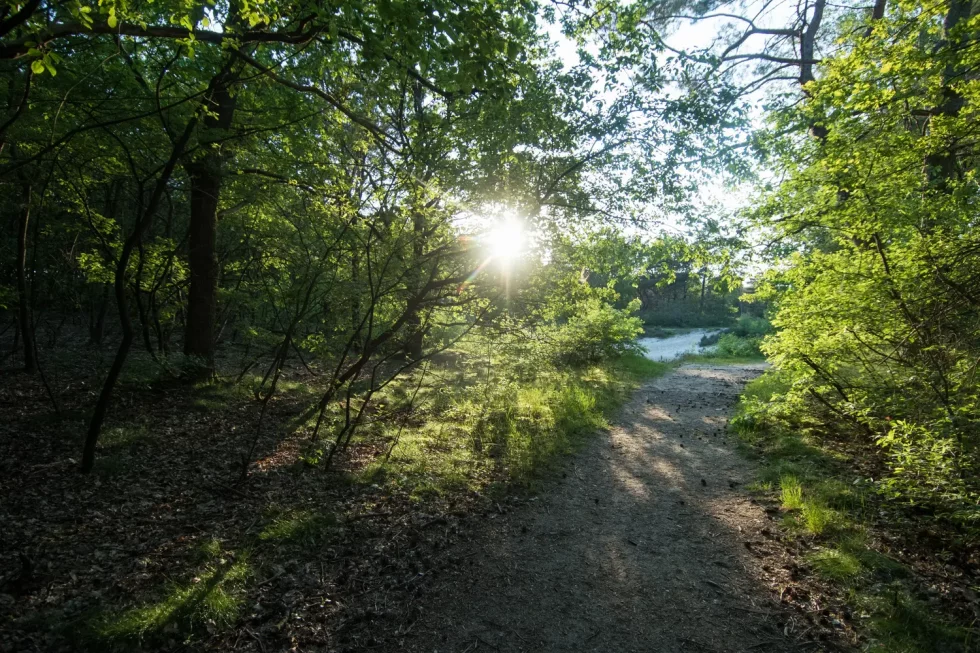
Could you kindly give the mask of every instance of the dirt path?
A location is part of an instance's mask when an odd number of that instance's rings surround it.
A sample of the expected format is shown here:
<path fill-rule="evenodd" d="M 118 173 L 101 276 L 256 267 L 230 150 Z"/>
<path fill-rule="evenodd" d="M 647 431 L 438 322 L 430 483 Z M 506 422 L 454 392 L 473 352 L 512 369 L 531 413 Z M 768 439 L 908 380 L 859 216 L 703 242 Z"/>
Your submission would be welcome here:
<path fill-rule="evenodd" d="M 768 576 L 751 548 L 763 544 L 767 516 L 742 488 L 751 478 L 751 467 L 724 437 L 724 426 L 743 384 L 761 371 L 757 366 L 686 366 L 643 387 L 622 413 L 618 426 L 569 463 L 564 480 L 553 490 L 514 513 L 493 519 L 473 541 L 461 545 L 460 563 L 440 580 L 422 607 L 420 619 L 402 644 L 405 650 L 431 652 L 516 651 L 622 651 L 667 652 L 778 651 L 800 650 L 800 642 L 784 635 L 783 617 L 761 579 Z"/>

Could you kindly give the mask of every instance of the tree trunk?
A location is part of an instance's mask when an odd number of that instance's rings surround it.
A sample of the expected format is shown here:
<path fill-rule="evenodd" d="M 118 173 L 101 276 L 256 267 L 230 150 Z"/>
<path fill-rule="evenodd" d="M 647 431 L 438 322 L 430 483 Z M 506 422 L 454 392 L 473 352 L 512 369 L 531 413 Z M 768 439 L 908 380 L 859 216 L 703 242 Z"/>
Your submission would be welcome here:
<path fill-rule="evenodd" d="M 217 309 L 217 263 L 216 250 L 218 198 L 221 184 L 220 173 L 207 164 L 218 164 L 209 158 L 204 164 L 189 167 L 191 194 L 189 240 L 189 284 L 184 354 L 200 357 L 210 369 L 213 362 L 213 335 Z"/>
<path fill-rule="evenodd" d="M 930 186 L 946 194 L 951 193 L 951 182 L 959 176 L 958 160 L 950 142 L 948 147 L 928 155 L 925 160 L 926 174 Z M 943 72 L 942 104 L 935 109 L 935 114 L 949 119 L 958 116 L 965 104 L 965 99 L 953 86 L 956 80 L 960 78 L 963 72 L 963 66 L 950 61 Z M 961 35 L 956 43 L 950 42 L 956 28 L 960 23 L 970 18 L 972 4 L 971 0 L 950 0 L 944 21 L 943 38 L 940 47 L 963 48 L 965 35 Z"/>
<path fill-rule="evenodd" d="M 19 328 L 22 335 L 24 355 L 24 370 L 29 373 L 34 373 L 37 369 L 34 346 L 34 336 L 31 322 L 26 268 L 27 252 L 27 240 L 30 214 L 31 188 L 30 184 L 25 183 L 22 188 L 22 209 L 18 232 L 17 282 L 18 302 L 18 314 Z"/>
<path fill-rule="evenodd" d="M 90 336 L 89 340 L 90 344 L 97 345 L 101 345 L 104 335 L 105 319 L 107 314 L 110 294 L 110 288 L 108 284 L 103 284 L 101 298 L 99 302 L 98 312 L 90 314 Z"/>
<path fill-rule="evenodd" d="M 213 80 L 213 90 L 206 99 L 208 114 L 204 121 L 205 133 L 203 139 L 207 153 L 201 159 L 185 164 L 191 188 L 188 265 L 190 281 L 184 347 L 184 354 L 202 359 L 209 373 L 213 368 L 214 361 L 215 327 L 217 315 L 218 264 L 216 250 L 218 208 L 222 179 L 222 165 L 226 155 L 212 146 L 231 126 L 237 102 L 228 88 L 235 78 L 226 66 Z"/>

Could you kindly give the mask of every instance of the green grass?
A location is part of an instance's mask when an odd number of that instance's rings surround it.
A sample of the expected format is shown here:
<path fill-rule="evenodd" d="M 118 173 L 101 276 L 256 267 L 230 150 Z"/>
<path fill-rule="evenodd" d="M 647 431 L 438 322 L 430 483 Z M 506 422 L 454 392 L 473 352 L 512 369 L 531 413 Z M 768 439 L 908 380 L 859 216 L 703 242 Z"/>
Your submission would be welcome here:
<path fill-rule="evenodd" d="M 839 520 L 836 512 L 830 509 L 820 501 L 811 499 L 805 502 L 801 510 L 800 520 L 803 527 L 812 535 L 820 535 L 824 533 Z"/>
<path fill-rule="evenodd" d="M 803 485 L 795 475 L 787 474 L 780 478 L 780 493 L 781 505 L 784 510 L 798 513 L 787 518 L 786 522 L 789 527 L 795 526 L 812 535 L 821 535 L 830 527 L 838 521 L 838 514 L 828 506 L 824 497 L 820 492 L 813 489 L 805 491 Z"/>
<path fill-rule="evenodd" d="M 780 481 L 782 508 L 789 510 L 799 510 L 804 507 L 803 490 L 801 485 L 796 477 L 791 475 L 786 475 Z"/>
<path fill-rule="evenodd" d="M 662 376 L 672 369 L 672 364 L 652 360 L 642 355 L 634 354 L 628 354 L 623 356 L 618 360 L 608 364 L 606 368 L 614 372 L 624 373 L 629 377 L 624 381 L 629 385 L 634 385 L 641 381 Z"/>
<path fill-rule="evenodd" d="M 270 542 L 291 543 L 306 546 L 314 546 L 323 542 L 331 530 L 338 523 L 336 517 L 330 513 L 322 513 L 309 510 L 296 510 L 280 511 L 274 508 L 267 511 L 273 515 L 263 528 L 258 537 L 260 541 Z"/>
<path fill-rule="evenodd" d="M 382 453 L 366 468 L 349 472 L 353 483 L 378 485 L 378 492 L 403 491 L 414 501 L 426 502 L 473 490 L 490 494 L 533 485 L 546 476 L 564 456 L 577 450 L 600 430 L 645 379 L 665 374 L 673 366 L 631 354 L 584 368 L 546 368 L 525 373 L 496 363 L 488 391 L 485 362 L 474 357 L 461 363 L 462 372 L 450 367 L 432 372 L 418 396 L 417 408 L 406 421 L 399 410 L 412 400 L 418 376 L 407 375 L 376 396 L 377 418 L 359 434 L 357 440 Z M 312 506 L 277 504 L 268 508 L 253 531 L 236 544 L 208 535 L 195 539 L 169 572 L 171 580 L 143 588 L 128 601 L 64 626 L 90 650 L 136 650 L 191 643 L 204 632 L 218 632 L 233 625 L 242 614 L 249 585 L 254 578 L 271 576 L 267 567 L 319 551 L 342 531 L 336 516 Z M 237 386 L 212 382 L 201 386 L 194 405 L 201 411 L 234 409 L 251 398 L 251 383 L 247 380 Z M 104 443 L 120 451 L 99 459 L 102 466 L 119 457 L 125 462 L 129 447 L 152 435 L 149 429 L 140 426 L 114 429 Z M 285 383 L 279 387 L 286 393 L 309 394 L 308 386 Z M 230 554 L 225 547 L 248 548 L 252 556 Z M 384 461 L 384 450 L 394 444 L 390 460 Z M 296 417 L 305 424 L 310 415 Z"/>
<path fill-rule="evenodd" d="M 202 540 L 197 544 L 196 549 L 197 558 L 202 562 L 206 562 L 218 558 L 222 550 L 222 545 L 220 540 L 214 537 Z"/>
<path fill-rule="evenodd" d="M 267 509 L 265 524 L 251 542 L 251 549 L 236 554 L 224 549 L 222 541 L 214 537 L 203 537 L 193 546 L 187 559 L 191 565 L 179 573 L 181 580 L 171 580 L 155 590 L 150 590 L 146 597 L 135 605 L 100 612 L 88 618 L 80 634 L 81 641 L 91 650 L 136 650 L 143 646 L 154 647 L 162 642 L 172 640 L 188 642 L 204 631 L 212 632 L 234 625 L 243 608 L 248 584 L 256 574 L 252 563 L 253 555 L 258 561 L 297 555 L 297 547 L 309 550 L 323 546 L 336 529 L 337 519 L 330 513 L 273 506 Z"/>
<path fill-rule="evenodd" d="M 731 426 L 740 438 L 746 451 L 760 462 L 760 473 L 751 488 L 778 501 L 785 512 L 783 524 L 789 536 L 801 538 L 811 551 L 803 556 L 803 563 L 812 573 L 836 589 L 857 617 L 856 625 L 869 639 L 866 650 L 884 653 L 931 653 L 975 650 L 970 629 L 952 623 L 919 598 L 911 570 L 876 547 L 870 536 L 875 523 L 873 486 L 856 480 L 846 458 L 823 447 L 803 429 L 784 420 L 773 402 L 787 387 L 775 373 L 767 373 L 746 386 Z"/>
<path fill-rule="evenodd" d="M 446 382 L 419 396 L 427 411 L 419 424 L 389 427 L 385 434 L 393 453 L 387 462 L 381 459 L 363 469 L 355 480 L 362 483 L 386 484 L 408 492 L 415 501 L 423 501 L 461 491 L 479 491 L 495 480 L 504 480 L 524 486 L 532 485 L 566 455 L 577 450 L 592 434 L 608 426 L 608 420 L 643 380 L 664 374 L 672 366 L 630 353 L 612 361 L 582 369 L 553 371 L 524 379 L 517 375 L 508 375 L 510 381 L 494 384 L 488 389 L 480 383 L 468 386 Z"/>
<path fill-rule="evenodd" d="M 862 574 L 864 568 L 859 558 L 850 552 L 836 548 L 829 548 L 817 551 L 806 556 L 805 560 L 815 570 L 817 574 L 823 578 L 843 583 L 852 581 Z"/>
<path fill-rule="evenodd" d="M 251 401 L 263 378 L 261 374 L 248 374 L 239 382 L 211 380 L 199 382 L 194 386 L 195 390 L 193 403 L 193 407 L 201 412 L 222 411 L 230 409 L 234 409 L 244 401 Z M 276 390 L 277 395 L 293 398 L 309 398 L 317 394 L 318 390 L 305 382 L 280 378 L 277 383 Z M 268 391 L 271 378 L 266 380 L 263 391 Z"/>
<path fill-rule="evenodd" d="M 210 562 L 188 581 L 168 583 L 157 600 L 117 612 L 102 613 L 90 621 L 88 639 L 103 646 L 123 647 L 129 650 L 141 643 L 152 642 L 178 634 L 185 638 L 202 629 L 230 626 L 237 619 L 243 604 L 245 583 L 251 573 L 247 555 L 239 555 L 235 560 L 221 559 Z"/>

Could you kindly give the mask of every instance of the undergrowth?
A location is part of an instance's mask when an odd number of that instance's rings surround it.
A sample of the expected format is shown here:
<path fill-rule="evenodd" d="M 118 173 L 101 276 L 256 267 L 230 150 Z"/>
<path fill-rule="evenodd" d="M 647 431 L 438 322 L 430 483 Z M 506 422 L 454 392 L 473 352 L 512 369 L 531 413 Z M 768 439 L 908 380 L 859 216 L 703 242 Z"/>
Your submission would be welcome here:
<path fill-rule="evenodd" d="M 152 644 L 165 639 L 188 638 L 198 631 L 227 627 L 236 621 L 243 606 L 246 582 L 252 574 L 248 553 L 223 552 L 219 543 L 208 539 L 196 552 L 205 561 L 192 577 L 179 581 L 171 581 L 157 593 L 157 597 L 121 611 L 106 611 L 96 615 L 88 621 L 88 629 L 83 635 L 83 641 L 118 650 L 131 650 L 144 644 Z"/>
<path fill-rule="evenodd" d="M 630 353 L 589 365 L 528 371 L 513 368 L 514 355 L 491 360 L 489 368 L 475 356 L 426 370 L 425 383 L 419 384 L 419 370 L 392 384 L 376 397 L 380 418 L 367 427 L 359 439 L 375 452 L 373 462 L 336 474 L 337 481 L 372 486 L 379 494 L 402 492 L 418 503 L 447 499 L 461 492 L 493 492 L 533 486 L 564 455 L 575 451 L 600 429 L 643 380 L 665 373 L 671 366 Z M 215 632 L 230 627 L 239 619 L 245 598 L 256 577 L 274 578 L 273 568 L 287 560 L 321 550 L 344 530 L 336 515 L 324 509 L 269 504 L 254 531 L 239 543 L 244 552 L 230 553 L 217 538 L 202 538 L 169 583 L 151 588 L 133 604 L 108 608 L 85 619 L 76 639 L 90 650 L 127 650 L 169 642 L 193 643 L 202 632 Z M 246 397 L 241 389 L 213 384 L 209 400 L 214 402 Z M 143 437 L 143 431 L 120 431 L 111 438 L 124 446 Z M 240 385 L 249 390 L 256 383 L 250 379 Z M 305 387 L 297 386 L 295 392 L 308 392 Z"/>
<path fill-rule="evenodd" d="M 955 624 L 941 615 L 921 594 L 910 569 L 890 556 L 885 548 L 872 537 L 880 526 L 878 487 L 871 481 L 860 477 L 846 458 L 825 446 L 807 430 L 782 416 L 775 400 L 787 387 L 777 372 L 769 372 L 747 385 L 731 425 L 751 455 L 762 463 L 754 489 L 779 501 L 785 532 L 809 549 L 802 562 L 812 574 L 832 588 L 849 606 L 859 630 L 868 636 L 870 642 L 864 650 L 894 653 L 932 653 L 976 650 L 976 635 L 971 625 Z"/>
<path fill-rule="evenodd" d="M 592 433 L 609 425 L 607 420 L 644 379 L 664 374 L 671 366 L 632 353 L 581 368 L 555 369 L 528 377 L 507 374 L 509 381 L 484 384 L 478 379 L 469 384 L 459 381 L 438 384 L 418 394 L 419 418 L 416 422 L 389 425 L 380 437 L 390 453 L 366 467 L 357 477 L 361 482 L 387 485 L 409 491 L 416 500 L 463 490 L 479 491 L 495 479 L 526 487 L 535 483 L 560 457 L 578 449 Z"/>

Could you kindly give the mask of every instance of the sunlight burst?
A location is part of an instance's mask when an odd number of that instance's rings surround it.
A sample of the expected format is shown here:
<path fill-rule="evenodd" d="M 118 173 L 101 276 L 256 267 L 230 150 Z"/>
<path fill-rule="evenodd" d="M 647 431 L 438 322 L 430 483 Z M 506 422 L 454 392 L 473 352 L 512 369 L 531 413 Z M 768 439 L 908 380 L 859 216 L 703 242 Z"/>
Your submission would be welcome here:
<path fill-rule="evenodd" d="M 485 241 L 490 258 L 505 264 L 509 264 L 519 258 L 524 251 L 526 238 L 522 222 L 513 218 L 507 218 L 496 223 L 485 236 Z"/>

